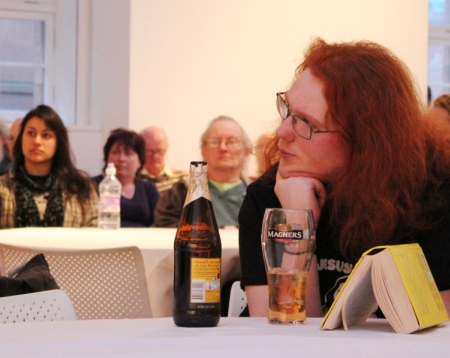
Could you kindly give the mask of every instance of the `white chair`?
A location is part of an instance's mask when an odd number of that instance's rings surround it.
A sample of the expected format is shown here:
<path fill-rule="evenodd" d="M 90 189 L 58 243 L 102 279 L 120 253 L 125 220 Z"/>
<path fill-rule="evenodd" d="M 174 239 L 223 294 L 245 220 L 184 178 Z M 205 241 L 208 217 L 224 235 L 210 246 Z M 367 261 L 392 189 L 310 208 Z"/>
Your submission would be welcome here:
<path fill-rule="evenodd" d="M 74 306 L 78 320 L 99 319 L 148 318 L 152 317 L 148 292 L 145 270 L 141 251 L 136 247 L 127 247 L 92 250 L 43 250 L 0 244 L 0 270 L 5 274 L 18 265 L 29 260 L 37 254 L 43 253 L 49 265 L 50 272 L 55 279 L 60 288 L 68 294 Z"/>
<path fill-rule="evenodd" d="M 50 290 L 40 292 L 4 297 L 0 298 L 0 323 L 12 323 L 35 322 L 49 321 L 72 320 L 77 320 L 75 310 L 69 297 L 63 290 Z"/>
<path fill-rule="evenodd" d="M 228 313 L 228 317 L 239 317 L 240 313 L 243 311 L 247 304 L 247 300 L 246 296 L 245 291 L 242 290 L 240 286 L 240 281 L 235 281 L 232 286 L 231 288 L 229 304 Z"/>

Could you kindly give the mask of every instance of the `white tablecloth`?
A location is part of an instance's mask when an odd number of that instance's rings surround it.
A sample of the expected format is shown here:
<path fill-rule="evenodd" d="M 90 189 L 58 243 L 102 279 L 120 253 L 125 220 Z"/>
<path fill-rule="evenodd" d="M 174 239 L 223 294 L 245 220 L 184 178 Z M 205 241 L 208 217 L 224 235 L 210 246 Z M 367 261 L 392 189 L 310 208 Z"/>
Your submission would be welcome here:
<path fill-rule="evenodd" d="M 2 358 L 7 357 L 180 357 L 184 358 L 255 357 L 261 358 L 298 357 L 328 357 L 332 358 L 365 357 L 381 358 L 394 357 L 422 358 L 429 357 L 448 357 L 450 353 L 450 324 L 446 323 L 441 326 L 410 335 L 401 335 L 394 332 L 385 320 L 372 320 L 363 326 L 353 327 L 347 332 L 342 330 L 326 331 L 319 331 L 320 319 L 309 319 L 304 326 L 272 326 L 263 318 L 222 318 L 217 328 L 182 328 L 174 326 L 171 318 L 152 319 L 126 320 L 71 321 L 10 324 L 0 326 L 0 354 Z"/>
<path fill-rule="evenodd" d="M 170 317 L 172 313 L 173 267 L 173 246 L 176 229 L 151 228 L 145 229 L 138 228 L 134 229 L 123 228 L 116 230 L 102 230 L 95 228 L 22 228 L 16 229 L 0 230 L 0 243 L 12 245 L 37 248 L 78 250 L 85 249 L 94 249 L 131 246 L 137 246 L 142 251 L 146 273 L 151 307 L 154 317 Z M 238 229 L 225 229 L 220 231 L 222 246 L 222 284 L 232 279 L 239 278 L 240 270 L 238 247 Z"/>

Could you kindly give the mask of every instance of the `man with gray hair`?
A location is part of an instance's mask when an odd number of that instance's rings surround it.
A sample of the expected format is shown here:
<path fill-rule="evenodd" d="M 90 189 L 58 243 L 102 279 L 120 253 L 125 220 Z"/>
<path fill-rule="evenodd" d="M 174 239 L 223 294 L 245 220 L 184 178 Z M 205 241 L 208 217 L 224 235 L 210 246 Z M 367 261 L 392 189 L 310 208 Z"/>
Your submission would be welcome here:
<path fill-rule="evenodd" d="M 145 142 L 145 149 L 146 161 L 143 169 L 141 175 L 143 179 L 148 180 L 154 183 L 160 192 L 170 189 L 173 185 L 181 179 L 189 176 L 188 172 L 173 169 L 168 166 L 165 161 L 165 157 L 168 147 L 168 142 L 166 133 L 162 127 L 151 126 L 146 128 L 140 133 Z"/>
<path fill-rule="evenodd" d="M 243 169 L 250 152 L 251 142 L 241 126 L 232 117 L 220 116 L 210 122 L 206 130 L 201 137 L 201 151 L 203 158 L 208 164 L 209 189 L 213 208 L 219 227 L 238 225 L 238 215 L 246 190 L 247 183 Z M 169 190 L 162 194 L 155 210 L 155 225 L 161 227 L 178 227 L 187 191 L 187 184 L 185 180 L 181 180 Z"/>

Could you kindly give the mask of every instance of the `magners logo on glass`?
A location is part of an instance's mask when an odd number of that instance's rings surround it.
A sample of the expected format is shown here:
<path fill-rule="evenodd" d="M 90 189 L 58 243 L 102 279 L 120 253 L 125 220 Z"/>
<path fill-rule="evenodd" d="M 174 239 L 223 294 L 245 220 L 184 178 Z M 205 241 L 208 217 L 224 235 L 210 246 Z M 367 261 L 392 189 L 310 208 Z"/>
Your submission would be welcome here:
<path fill-rule="evenodd" d="M 278 242 L 289 242 L 293 240 L 300 240 L 304 239 L 303 230 L 293 230 L 289 231 L 279 230 L 268 230 L 267 237 Z"/>

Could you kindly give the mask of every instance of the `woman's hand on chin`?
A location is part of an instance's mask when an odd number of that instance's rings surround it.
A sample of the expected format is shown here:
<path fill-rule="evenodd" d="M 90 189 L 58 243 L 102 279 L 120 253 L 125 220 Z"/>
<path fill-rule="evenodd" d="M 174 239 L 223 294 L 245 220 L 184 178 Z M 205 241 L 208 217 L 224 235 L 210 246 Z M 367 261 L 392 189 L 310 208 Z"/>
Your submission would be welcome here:
<path fill-rule="evenodd" d="M 316 227 L 320 218 L 321 212 L 325 202 L 326 196 L 326 192 L 324 186 L 318 179 L 307 177 L 294 177 L 282 178 L 278 172 L 277 174 L 275 192 L 283 208 L 290 209 L 309 209 L 313 211 L 314 218 Z"/>

